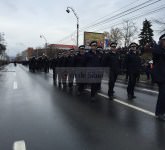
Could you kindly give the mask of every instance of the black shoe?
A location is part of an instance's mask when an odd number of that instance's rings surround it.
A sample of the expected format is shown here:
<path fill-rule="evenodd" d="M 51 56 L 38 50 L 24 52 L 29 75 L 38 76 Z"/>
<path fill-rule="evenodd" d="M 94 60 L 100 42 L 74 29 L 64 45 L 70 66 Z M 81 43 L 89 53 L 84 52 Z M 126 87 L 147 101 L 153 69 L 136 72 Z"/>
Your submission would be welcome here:
<path fill-rule="evenodd" d="M 161 121 L 165 121 L 165 114 L 161 115 L 157 115 L 156 118 Z"/>
<path fill-rule="evenodd" d="M 109 100 L 113 101 L 114 97 L 113 96 L 109 96 Z"/>
<path fill-rule="evenodd" d="M 61 83 L 59 83 L 59 88 L 61 88 Z"/>
<path fill-rule="evenodd" d="M 63 85 L 63 89 L 66 89 L 68 87 L 65 85 Z"/>
<path fill-rule="evenodd" d="M 81 92 L 79 90 L 77 93 L 77 96 L 80 96 L 81 94 Z"/>
<path fill-rule="evenodd" d="M 92 98 L 91 96 L 91 102 L 95 102 L 96 100 L 97 99 L 93 96 Z"/>
<path fill-rule="evenodd" d="M 101 91 L 101 86 L 99 86 L 98 89 L 98 91 Z"/>
<path fill-rule="evenodd" d="M 128 95 L 128 100 L 132 100 L 133 98 L 133 96 L 132 95 Z"/>
<path fill-rule="evenodd" d="M 69 86 L 69 90 L 72 91 L 73 89 L 72 85 L 70 88 Z"/>
<path fill-rule="evenodd" d="M 71 89 L 74 87 L 72 86 L 67 86 Z"/>
<path fill-rule="evenodd" d="M 132 98 L 135 99 L 137 97 L 133 95 Z"/>

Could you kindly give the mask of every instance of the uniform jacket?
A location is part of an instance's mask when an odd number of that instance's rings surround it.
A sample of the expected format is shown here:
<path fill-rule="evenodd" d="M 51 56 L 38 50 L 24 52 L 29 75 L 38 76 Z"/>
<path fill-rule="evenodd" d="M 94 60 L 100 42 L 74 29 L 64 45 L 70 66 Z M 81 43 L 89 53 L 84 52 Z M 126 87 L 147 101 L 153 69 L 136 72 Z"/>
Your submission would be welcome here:
<path fill-rule="evenodd" d="M 140 73 L 141 69 L 141 59 L 139 55 L 134 53 L 131 51 L 126 55 L 125 62 L 128 73 L 131 73 L 129 74 L 134 73 Z"/>
<path fill-rule="evenodd" d="M 114 53 L 111 52 L 107 53 L 104 57 L 103 61 L 103 65 L 106 67 L 109 67 L 111 70 L 112 71 L 116 73 L 119 73 L 120 71 L 120 65 L 121 67 L 120 62 L 120 55 L 118 53 Z"/>
<path fill-rule="evenodd" d="M 154 66 L 152 72 L 154 79 L 155 82 L 161 83 L 165 83 L 165 49 L 162 48 L 158 45 L 156 45 L 153 49 L 153 62 Z"/>
<path fill-rule="evenodd" d="M 85 55 L 85 59 L 86 67 L 101 67 L 100 59 L 99 56 L 91 51 L 90 51 Z"/>

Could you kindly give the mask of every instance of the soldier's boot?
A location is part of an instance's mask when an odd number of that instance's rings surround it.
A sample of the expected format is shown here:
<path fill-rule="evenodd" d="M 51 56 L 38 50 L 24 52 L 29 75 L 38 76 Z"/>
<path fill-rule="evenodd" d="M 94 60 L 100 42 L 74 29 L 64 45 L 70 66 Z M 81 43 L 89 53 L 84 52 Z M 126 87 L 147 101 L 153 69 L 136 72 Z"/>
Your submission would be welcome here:
<path fill-rule="evenodd" d="M 59 88 L 61 88 L 61 82 L 59 82 Z"/>
<path fill-rule="evenodd" d="M 130 94 L 128 94 L 128 100 L 133 100 L 133 96 Z"/>

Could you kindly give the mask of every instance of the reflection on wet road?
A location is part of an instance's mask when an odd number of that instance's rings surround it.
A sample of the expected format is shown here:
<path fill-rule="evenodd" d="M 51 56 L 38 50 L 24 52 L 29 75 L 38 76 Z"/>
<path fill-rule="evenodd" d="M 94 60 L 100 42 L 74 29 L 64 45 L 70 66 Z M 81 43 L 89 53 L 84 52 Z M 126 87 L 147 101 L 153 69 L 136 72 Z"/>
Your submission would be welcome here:
<path fill-rule="evenodd" d="M 90 95 L 87 90 L 82 96 L 76 96 L 75 89 L 71 92 L 67 90 L 60 89 L 53 85 L 51 74 L 38 73 L 34 74 L 29 72 L 28 69 L 23 66 L 19 65 L 16 67 L 9 65 L 5 69 L 0 71 L 0 132 L 1 130 L 0 139 L 0 149 L 5 150 L 12 149 L 13 142 L 23 140 L 26 142 L 26 149 L 31 150 L 108 150 L 110 149 L 115 150 L 164 150 L 165 146 L 164 140 L 165 138 L 165 123 L 159 121 L 153 116 L 138 110 L 119 103 L 115 101 L 110 101 L 106 98 L 107 84 L 103 82 L 101 94 L 97 96 L 97 99 L 95 103 L 90 103 Z M 126 99 L 126 89 L 118 85 L 115 88 L 116 100 L 129 104 L 138 108 L 154 113 L 157 96 L 156 94 L 149 94 L 144 92 L 136 91 L 137 100 L 130 102 Z"/>

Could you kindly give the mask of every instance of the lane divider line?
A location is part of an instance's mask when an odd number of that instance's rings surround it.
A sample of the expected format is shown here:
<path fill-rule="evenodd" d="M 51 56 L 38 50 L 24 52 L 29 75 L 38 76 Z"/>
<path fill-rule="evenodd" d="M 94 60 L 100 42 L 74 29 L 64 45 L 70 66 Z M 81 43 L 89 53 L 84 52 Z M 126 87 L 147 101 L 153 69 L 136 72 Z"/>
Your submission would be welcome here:
<path fill-rule="evenodd" d="M 150 92 L 158 94 L 160 93 L 158 91 L 148 90 L 150 89 L 145 89 L 144 88 L 141 90 L 148 92 Z"/>
<path fill-rule="evenodd" d="M 24 140 L 20 141 L 18 141 L 14 142 L 13 146 L 13 150 L 26 150 L 26 145 Z"/>
<path fill-rule="evenodd" d="M 14 91 L 15 90 L 18 89 L 18 85 L 16 81 L 14 81 L 13 86 Z"/>
<path fill-rule="evenodd" d="M 133 105 L 122 101 L 118 99 L 114 98 L 114 100 L 113 101 L 120 104 L 128 107 L 133 109 L 144 113 L 151 116 L 155 117 L 155 114 L 152 112 L 139 107 Z M 98 95 L 103 97 L 109 99 L 109 96 L 106 95 L 101 93 L 98 93 Z M 89 88 L 88 90 L 87 88 L 86 91 L 90 92 Z"/>

